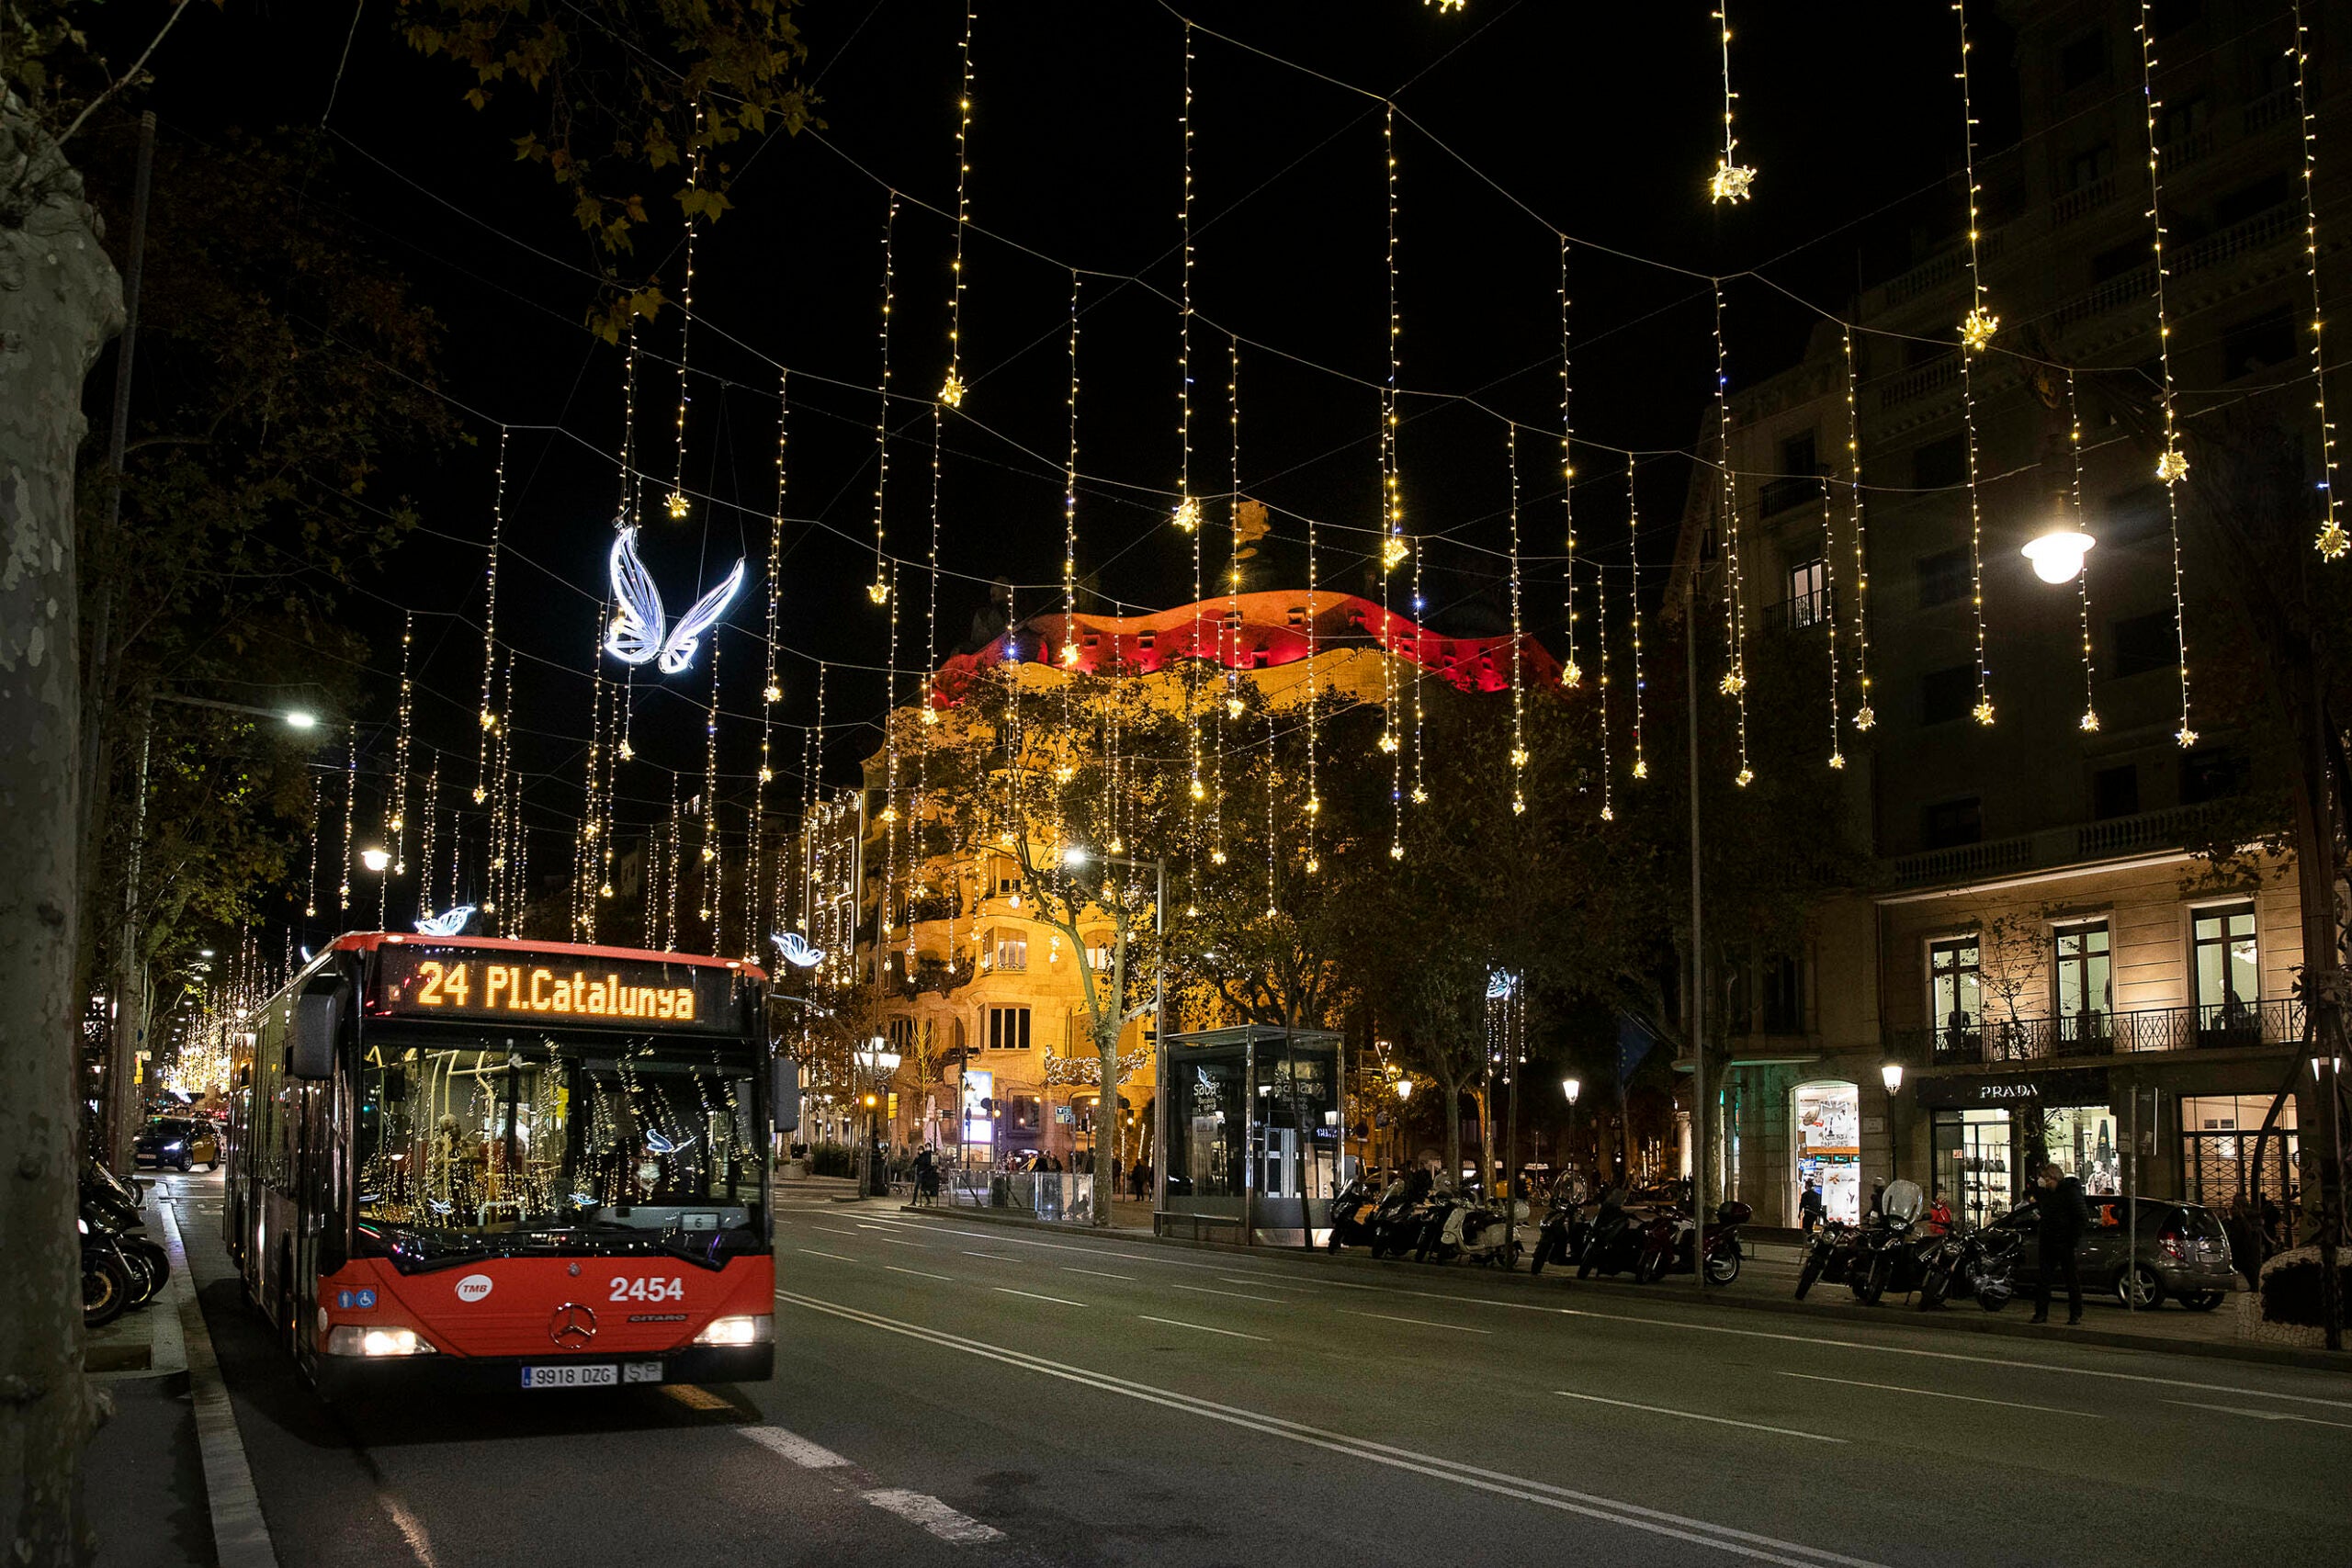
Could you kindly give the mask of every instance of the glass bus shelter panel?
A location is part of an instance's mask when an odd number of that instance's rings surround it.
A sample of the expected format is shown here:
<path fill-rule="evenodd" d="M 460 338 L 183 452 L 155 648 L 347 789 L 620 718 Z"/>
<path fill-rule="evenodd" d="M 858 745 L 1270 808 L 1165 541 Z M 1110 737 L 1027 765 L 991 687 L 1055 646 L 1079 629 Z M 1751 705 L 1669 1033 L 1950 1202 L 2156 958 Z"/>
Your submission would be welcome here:
<path fill-rule="evenodd" d="M 1167 1156 L 1168 1194 L 1170 1207 L 1239 1214 L 1247 1174 L 1247 1052 L 1236 1047 L 1185 1052 L 1170 1062 L 1168 1079 L 1170 1142 Z"/>

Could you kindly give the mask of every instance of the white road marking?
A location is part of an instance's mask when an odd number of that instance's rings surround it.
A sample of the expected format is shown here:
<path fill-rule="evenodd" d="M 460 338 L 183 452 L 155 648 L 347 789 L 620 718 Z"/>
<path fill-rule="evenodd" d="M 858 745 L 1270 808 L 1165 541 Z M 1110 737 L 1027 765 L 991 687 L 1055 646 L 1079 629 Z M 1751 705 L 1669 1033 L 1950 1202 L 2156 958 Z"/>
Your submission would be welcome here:
<path fill-rule="evenodd" d="M 884 1266 L 888 1271 L 919 1276 L 944 1281 L 954 1282 L 954 1277 L 924 1270 L 901 1268 L 898 1266 Z"/>
<path fill-rule="evenodd" d="M 856 1231 L 828 1226 L 818 1226 L 812 1225 L 810 1228 L 832 1234 L 840 1235 L 855 1238 L 857 1235 Z"/>
<path fill-rule="evenodd" d="M 1071 1266 L 1064 1266 L 1064 1271 L 1072 1272 L 1099 1278 L 1135 1282 L 1135 1277 L 1126 1275 L 1078 1268 Z"/>
<path fill-rule="evenodd" d="M 1083 1308 L 1087 1303 L 1007 1287 L 996 1287 L 997 1293 L 1007 1293 L 1054 1303 Z"/>
<path fill-rule="evenodd" d="M 796 1249 L 803 1253 L 839 1261 L 854 1263 L 856 1260 L 840 1255 L 802 1247 Z"/>
<path fill-rule="evenodd" d="M 1336 1308 L 1334 1310 L 1347 1314 L 1480 1335 L 1491 1335 L 1492 1330 L 1435 1321 L 1349 1309 Z"/>
<path fill-rule="evenodd" d="M 1241 1407 L 1224 1404 L 1108 1374 L 1074 1368 L 817 1299 L 779 1292 L 778 1297 L 804 1308 L 970 1355 L 1271 1437 L 1546 1507 L 1716 1550 L 1737 1557 L 1796 1568 L 1882 1568 L 1871 1561 L 1386 1445 Z"/>
<path fill-rule="evenodd" d="M 2093 1419 L 2106 1419 L 2101 1414 L 1985 1397 L 1859 1381 L 1783 1371 L 1779 1374 L 1784 1377 L 1890 1392 L 1900 1392 L 1917 1395 L 1995 1405 L 2034 1412 L 2072 1416 Z"/>
<path fill-rule="evenodd" d="M 1226 1337 L 1238 1337 L 1263 1342 L 1271 1342 L 1267 1337 L 1146 1314 L 1137 1314 L 1140 1319 L 1168 1325 L 1182 1327 Z"/>
<path fill-rule="evenodd" d="M 1759 1431 L 1825 1443 L 1844 1444 L 1849 1439 L 1821 1434 L 1764 1425 L 1698 1413 L 1641 1404 L 1568 1391 L 1555 1391 L 1563 1396 L 1577 1400 L 1719 1425 Z"/>
<path fill-rule="evenodd" d="M 759 1425 L 736 1428 L 741 1436 L 805 1469 L 847 1468 L 850 1461 L 804 1438 L 775 1426 Z"/>
<path fill-rule="evenodd" d="M 930 1249 L 927 1244 L 889 1235 L 881 1235 L 873 1238 L 893 1245 L 906 1246 L 922 1249 Z"/>
<path fill-rule="evenodd" d="M 941 1540 L 961 1544 L 981 1543 L 1003 1540 L 1003 1532 L 963 1514 L 928 1495 L 899 1489 L 876 1489 L 859 1494 L 861 1500 L 917 1525 Z"/>
<path fill-rule="evenodd" d="M 964 1255 L 973 1257 L 1002 1261 L 1012 1261 L 1018 1260 L 1006 1255 L 998 1254 L 964 1249 Z"/>
<path fill-rule="evenodd" d="M 1219 1279 L 1228 1283 L 1255 1284 L 1262 1287 L 1301 1292 L 1312 1290 L 1315 1286 L 1279 1283 L 1268 1279 L 1218 1275 Z"/>
<path fill-rule="evenodd" d="M 1166 1288 L 1181 1291 L 1250 1301 L 1271 1304 L 1285 1304 L 1281 1299 L 1176 1282 L 1170 1282 Z"/>
<path fill-rule="evenodd" d="M 2265 1411 L 2189 1401 L 2169 1400 L 2166 1403 L 2272 1422 L 2287 1421 L 2352 1429 L 2352 1423 L 2330 1421 L 2289 1412 Z"/>

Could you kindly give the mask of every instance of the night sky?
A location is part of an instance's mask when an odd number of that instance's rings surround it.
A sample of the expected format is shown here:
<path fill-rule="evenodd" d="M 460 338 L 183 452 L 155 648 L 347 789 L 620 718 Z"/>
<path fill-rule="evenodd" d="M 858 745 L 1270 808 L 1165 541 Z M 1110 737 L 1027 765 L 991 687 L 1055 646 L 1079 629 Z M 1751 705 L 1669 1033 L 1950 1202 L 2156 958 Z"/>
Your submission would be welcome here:
<path fill-rule="evenodd" d="M 1232 465 L 1227 334 L 1240 337 L 1240 487 L 1275 523 L 1250 586 L 1301 585 L 1310 517 L 1323 584 L 1362 590 L 1378 531 L 1377 422 L 1387 319 L 1382 96 L 1396 101 L 1405 508 L 1426 545 L 1428 621 L 1463 635 L 1502 629 L 1508 482 L 1501 414 L 1518 419 L 1530 627 L 1542 637 L 1558 623 L 1559 231 L 1569 235 L 1578 435 L 1640 453 L 1646 578 L 1663 575 L 1713 378 L 1709 276 L 1725 276 L 1734 389 L 1791 364 L 1821 310 L 1833 311 L 1958 225 L 1960 129 L 1954 17 L 1942 4 L 1733 5 L 1740 157 L 1761 171 L 1752 203 L 1718 210 L 1703 187 L 1720 146 L 1721 69 L 1706 0 L 1614 6 L 1478 0 L 1453 15 L 1408 0 L 1164 6 L 1143 0 L 978 0 L 962 409 L 944 419 L 938 652 L 964 641 L 994 579 L 1010 579 L 1022 614 L 1059 601 L 1069 269 L 1081 280 L 1080 564 L 1087 610 L 1178 605 L 1193 598 L 1190 542 L 1166 523 L 1177 485 L 1182 20 L 1193 19 L 1193 493 L 1207 499 L 1206 579 L 1216 591 Z M 191 13 L 156 61 L 164 137 L 216 146 L 227 131 L 316 128 L 334 91 L 324 161 L 299 199 L 334 210 L 447 324 L 443 390 L 466 410 L 476 444 L 398 463 L 377 490 L 415 500 L 427 525 L 351 612 L 376 646 L 374 718 L 389 716 L 401 608 L 419 613 L 419 737 L 471 761 L 481 666 L 481 570 L 500 422 L 513 425 L 499 629 L 522 653 L 515 715 L 533 821 L 556 830 L 576 808 L 590 699 L 585 677 L 618 489 L 622 355 L 587 331 L 596 260 L 543 168 L 512 162 L 509 139 L 533 121 L 531 95 L 510 86 L 486 114 L 465 107 L 459 70 L 406 48 L 392 7 L 300 0 Z M 763 567 L 775 479 L 778 367 L 793 373 L 779 661 L 786 722 L 813 719 L 816 658 L 831 661 L 825 776 L 839 784 L 874 742 L 888 633 L 871 582 L 882 234 L 888 190 L 899 189 L 888 528 L 891 553 L 920 564 L 932 529 L 931 397 L 944 373 L 962 6 L 941 0 L 812 0 L 799 13 L 823 130 L 731 148 L 733 210 L 698 240 L 685 471 L 693 513 L 673 523 L 658 504 L 673 468 L 679 314 L 641 331 L 637 461 L 645 477 L 644 553 L 673 609 L 748 554 L 753 579 L 723 627 L 722 771 L 747 791 L 757 728 Z M 623 776 L 624 822 L 668 794 L 662 766 L 700 776 L 707 665 L 639 697 L 638 764 Z M 1623 457 L 1579 449 L 1578 535 L 1596 561 L 1624 561 Z M 1983 147 L 2010 141 L 2007 35 L 1989 7 L 1971 7 Z M 653 200 L 634 262 L 674 295 L 683 271 L 673 203 Z M 902 570 L 899 665 L 922 664 L 926 581 Z M 785 732 L 774 805 L 798 800 L 798 732 Z M 559 862 L 551 830 L 534 853 L 540 872 Z"/>

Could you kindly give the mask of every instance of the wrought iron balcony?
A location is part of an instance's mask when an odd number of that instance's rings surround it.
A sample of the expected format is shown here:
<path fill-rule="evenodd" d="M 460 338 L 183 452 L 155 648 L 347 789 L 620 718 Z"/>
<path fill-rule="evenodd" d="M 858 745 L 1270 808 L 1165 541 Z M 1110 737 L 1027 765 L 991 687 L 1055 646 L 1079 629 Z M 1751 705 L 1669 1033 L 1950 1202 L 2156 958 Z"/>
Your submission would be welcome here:
<path fill-rule="evenodd" d="M 2299 1001 L 2282 999 L 2014 1020 L 1980 1017 L 1939 1027 L 1889 1031 L 1885 1042 L 1891 1057 L 1919 1066 L 1992 1065 L 2199 1049 L 2293 1044 L 2301 1039 L 2304 1014 Z"/>

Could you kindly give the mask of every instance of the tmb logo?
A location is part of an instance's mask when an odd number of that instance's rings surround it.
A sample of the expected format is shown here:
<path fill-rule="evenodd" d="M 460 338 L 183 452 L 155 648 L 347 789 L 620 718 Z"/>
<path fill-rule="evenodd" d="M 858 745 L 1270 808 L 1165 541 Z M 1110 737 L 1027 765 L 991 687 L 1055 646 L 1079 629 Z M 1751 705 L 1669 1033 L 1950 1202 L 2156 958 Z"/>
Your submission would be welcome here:
<path fill-rule="evenodd" d="M 492 1292 L 493 1282 L 491 1277 L 481 1274 L 472 1274 L 462 1279 L 457 1283 L 456 1292 L 460 1302 L 475 1303 L 486 1298 Z"/>

